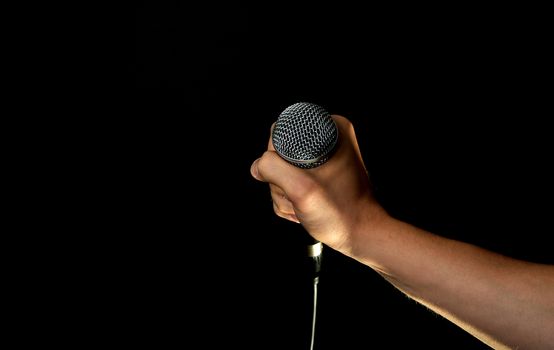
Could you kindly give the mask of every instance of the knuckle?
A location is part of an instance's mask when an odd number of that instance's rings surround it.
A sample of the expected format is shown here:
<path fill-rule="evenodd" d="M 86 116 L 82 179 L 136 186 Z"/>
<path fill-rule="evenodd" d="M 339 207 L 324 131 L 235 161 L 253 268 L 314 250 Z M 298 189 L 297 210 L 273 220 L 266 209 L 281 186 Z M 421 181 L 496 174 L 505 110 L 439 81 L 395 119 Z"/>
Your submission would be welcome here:
<path fill-rule="evenodd" d="M 265 151 L 259 160 L 258 165 L 258 169 L 263 172 L 268 170 L 271 167 L 274 160 L 274 156 L 271 151 Z"/>

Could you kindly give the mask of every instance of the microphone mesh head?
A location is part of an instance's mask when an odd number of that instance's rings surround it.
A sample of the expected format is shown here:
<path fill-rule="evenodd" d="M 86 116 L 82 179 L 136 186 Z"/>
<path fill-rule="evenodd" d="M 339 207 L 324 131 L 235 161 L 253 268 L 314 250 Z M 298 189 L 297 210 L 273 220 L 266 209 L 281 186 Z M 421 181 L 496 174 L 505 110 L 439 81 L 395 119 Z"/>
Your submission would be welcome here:
<path fill-rule="evenodd" d="M 313 103 L 300 102 L 287 107 L 280 115 L 277 120 L 272 133 L 272 140 L 274 148 L 279 155 L 290 163 L 298 167 L 306 169 L 316 167 L 323 164 L 329 159 L 333 152 L 338 139 L 338 131 L 334 121 L 326 110 L 322 107 Z"/>

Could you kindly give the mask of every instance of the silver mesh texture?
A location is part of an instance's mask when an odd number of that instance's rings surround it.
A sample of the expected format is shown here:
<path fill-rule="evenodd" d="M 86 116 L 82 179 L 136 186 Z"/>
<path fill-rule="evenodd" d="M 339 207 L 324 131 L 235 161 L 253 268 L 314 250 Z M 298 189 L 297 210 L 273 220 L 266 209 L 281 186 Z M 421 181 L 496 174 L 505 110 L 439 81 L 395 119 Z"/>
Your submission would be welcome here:
<path fill-rule="evenodd" d="M 279 155 L 290 163 L 298 167 L 306 169 L 316 167 L 326 162 L 332 154 L 338 139 L 338 130 L 333 120 L 328 112 L 322 107 L 312 103 L 300 102 L 287 107 L 279 116 L 273 129 L 272 138 L 273 145 L 276 151 Z"/>

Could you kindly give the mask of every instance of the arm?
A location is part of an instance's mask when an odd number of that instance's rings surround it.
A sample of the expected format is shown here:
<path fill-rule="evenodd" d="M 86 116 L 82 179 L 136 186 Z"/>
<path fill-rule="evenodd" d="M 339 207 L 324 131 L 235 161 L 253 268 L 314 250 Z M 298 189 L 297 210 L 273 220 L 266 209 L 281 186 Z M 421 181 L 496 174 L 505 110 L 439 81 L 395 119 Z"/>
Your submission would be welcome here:
<path fill-rule="evenodd" d="M 276 214 L 289 220 L 301 223 L 312 236 L 334 249 L 372 268 L 405 294 L 461 327 L 495 349 L 554 349 L 554 266 L 535 264 L 509 258 L 474 246 L 435 235 L 390 217 L 374 198 L 351 123 L 345 117 L 333 116 L 341 133 L 341 142 L 336 153 L 330 161 L 315 169 L 303 170 L 288 164 L 275 153 L 270 142 L 267 152 L 252 164 L 251 173 L 257 180 L 269 182 Z"/>

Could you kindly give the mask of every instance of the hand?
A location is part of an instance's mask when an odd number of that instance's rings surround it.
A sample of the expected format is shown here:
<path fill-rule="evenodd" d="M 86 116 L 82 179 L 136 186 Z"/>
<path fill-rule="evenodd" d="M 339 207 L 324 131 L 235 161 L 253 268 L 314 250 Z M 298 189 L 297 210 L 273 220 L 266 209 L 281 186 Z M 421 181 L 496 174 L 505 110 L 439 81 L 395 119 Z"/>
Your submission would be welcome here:
<path fill-rule="evenodd" d="M 335 153 L 330 160 L 318 167 L 311 169 L 302 169 L 289 164 L 276 153 L 270 137 L 267 151 L 251 165 L 251 175 L 258 180 L 269 183 L 275 212 L 278 216 L 294 222 L 301 223 L 314 238 L 339 251 L 348 254 L 355 243 L 356 226 L 377 220 L 387 214 L 373 198 L 369 178 L 359 148 L 353 126 L 349 120 L 341 116 L 333 115 L 339 131 L 339 143 Z"/>

